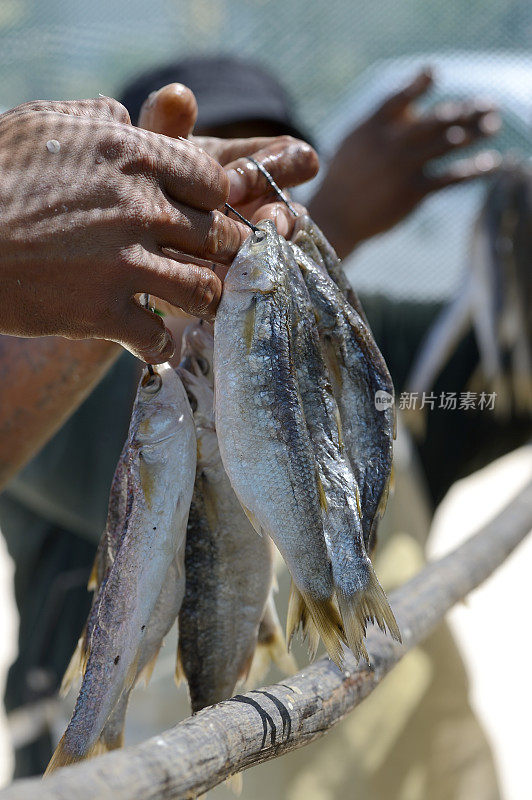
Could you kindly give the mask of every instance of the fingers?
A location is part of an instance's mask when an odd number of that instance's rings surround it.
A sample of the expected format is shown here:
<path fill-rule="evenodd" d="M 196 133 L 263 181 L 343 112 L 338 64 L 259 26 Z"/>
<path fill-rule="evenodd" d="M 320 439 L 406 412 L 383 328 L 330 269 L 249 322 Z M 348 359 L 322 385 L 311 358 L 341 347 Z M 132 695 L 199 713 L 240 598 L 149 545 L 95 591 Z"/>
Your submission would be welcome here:
<path fill-rule="evenodd" d="M 193 141 L 211 155 L 221 164 L 225 166 L 236 159 L 246 156 L 251 156 L 261 150 L 276 142 L 281 137 L 259 137 L 228 139 L 223 139 L 215 137 L 194 136 Z"/>
<path fill-rule="evenodd" d="M 136 292 L 147 291 L 152 294 L 192 315 L 211 320 L 214 316 L 222 293 L 222 285 L 220 280 L 212 269 L 194 264 L 187 263 L 180 261 L 169 258 L 156 253 L 145 252 L 140 268 L 136 270 L 134 278 Z"/>
<path fill-rule="evenodd" d="M 264 205 L 257 209 L 251 217 L 251 221 L 255 224 L 264 220 L 269 220 L 273 221 L 280 235 L 288 239 L 291 235 L 297 218 L 284 203 L 275 202 Z M 309 212 L 300 204 L 291 201 L 291 204 L 299 217 Z"/>
<path fill-rule="evenodd" d="M 374 116 L 383 121 L 389 121 L 403 114 L 407 111 L 409 105 L 425 93 L 433 83 L 433 76 L 430 68 L 426 67 L 418 73 L 412 81 L 405 87 L 391 96 L 379 107 Z"/>
<path fill-rule="evenodd" d="M 141 108 L 139 116 L 139 127 L 174 138 L 181 137 L 187 138 L 192 131 L 196 121 L 198 109 L 195 97 L 191 90 L 179 83 L 174 83 L 163 87 L 155 92 L 151 93 Z"/>
<path fill-rule="evenodd" d="M 151 241 L 158 247 L 171 248 L 205 261 L 226 264 L 231 263 L 242 243 L 249 234 L 249 230 L 241 223 L 218 210 L 207 212 L 194 209 L 178 203 L 172 205 L 168 204 L 165 211 L 155 219 L 150 231 Z"/>
<path fill-rule="evenodd" d="M 106 119 L 125 124 L 130 124 L 130 117 L 126 108 L 120 103 L 112 98 L 104 96 L 90 99 L 66 101 L 32 101 L 25 103 L 6 113 L 11 114 L 22 114 L 30 112 L 41 112 L 45 111 L 65 114 L 72 116 L 79 116 L 97 119 Z"/>
<path fill-rule="evenodd" d="M 488 176 L 494 172 L 500 167 L 502 160 L 501 154 L 496 151 L 484 151 L 471 158 L 455 161 L 445 173 L 435 176 L 426 176 L 423 180 L 425 193 L 431 192 L 480 177 L 484 177 Z"/>
<path fill-rule="evenodd" d="M 135 157 L 128 158 L 127 168 L 122 169 L 126 174 L 153 175 L 171 198 L 197 209 L 212 210 L 223 206 L 229 193 L 230 184 L 225 170 L 210 156 L 192 143 L 184 139 L 176 139 L 137 128 L 131 128 L 131 140 L 136 146 Z"/>
<path fill-rule="evenodd" d="M 121 319 L 119 328 L 111 332 L 105 337 L 122 345 L 134 355 L 143 361 L 152 364 L 162 363 L 170 359 L 174 352 L 175 346 L 173 339 L 160 316 L 142 307 L 135 299 L 131 298 Z"/>
<path fill-rule="evenodd" d="M 464 147 L 481 138 L 496 134 L 501 127 L 501 120 L 493 106 L 489 106 L 469 103 L 451 103 L 437 108 L 433 114 L 412 122 L 404 133 L 405 146 L 412 148 L 417 161 L 422 162 L 435 157 L 443 155 L 456 147 Z"/>
<path fill-rule="evenodd" d="M 316 153 L 312 147 L 306 143 L 289 136 L 282 136 L 277 138 L 264 148 L 253 153 L 253 158 L 263 166 L 281 188 L 298 185 L 314 177 L 319 169 L 319 161 Z M 273 190 L 265 177 L 255 165 L 244 156 L 226 166 L 227 172 L 231 186 L 229 197 L 229 203 L 234 204 L 247 203 L 261 196 L 270 197 Z"/>

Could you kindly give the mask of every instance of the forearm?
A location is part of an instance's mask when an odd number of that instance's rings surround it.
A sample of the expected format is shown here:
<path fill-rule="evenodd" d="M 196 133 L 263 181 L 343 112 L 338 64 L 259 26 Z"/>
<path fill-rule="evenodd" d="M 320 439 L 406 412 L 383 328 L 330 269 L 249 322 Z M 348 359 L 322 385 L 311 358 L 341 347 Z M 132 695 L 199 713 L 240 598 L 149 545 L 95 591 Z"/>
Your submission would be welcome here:
<path fill-rule="evenodd" d="M 44 445 L 79 406 L 101 379 L 120 354 L 121 348 L 114 343 L 102 340 L 73 341 L 58 337 L 47 337 L 26 339 L 0 335 L 0 490 L 31 458 Z"/>

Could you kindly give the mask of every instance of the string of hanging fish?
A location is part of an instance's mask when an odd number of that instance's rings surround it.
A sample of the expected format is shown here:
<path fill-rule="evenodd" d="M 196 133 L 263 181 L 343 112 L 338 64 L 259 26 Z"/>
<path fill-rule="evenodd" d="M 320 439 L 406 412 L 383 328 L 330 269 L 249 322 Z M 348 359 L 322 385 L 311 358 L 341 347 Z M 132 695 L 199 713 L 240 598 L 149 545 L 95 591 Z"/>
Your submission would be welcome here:
<path fill-rule="evenodd" d="M 357 658 L 369 659 L 364 640 L 371 622 L 400 642 L 400 631 L 371 561 L 390 486 L 395 417 L 393 384 L 358 300 L 331 245 L 309 216 L 300 216 L 290 242 L 281 237 L 270 220 L 254 226 L 228 271 L 214 325 L 195 321 L 184 331 L 181 364 L 175 369 L 168 364 L 145 370 L 139 383 L 128 435 L 111 486 L 107 523 L 98 548 L 89 584 L 93 594 L 92 608 L 63 681 L 63 692 L 82 678 L 72 717 L 47 771 L 121 746 L 130 691 L 143 677 L 148 680 L 164 638 L 177 620 L 178 644 L 176 678 L 187 682 L 192 712 L 231 697 L 240 681 L 259 683 L 272 659 L 286 675 L 297 668 L 288 649 L 297 630 L 307 641 L 310 658 L 314 658 L 321 638 L 331 659 L 342 669 L 347 648 Z M 285 637 L 275 607 L 275 550 L 279 552 L 292 576 Z"/>

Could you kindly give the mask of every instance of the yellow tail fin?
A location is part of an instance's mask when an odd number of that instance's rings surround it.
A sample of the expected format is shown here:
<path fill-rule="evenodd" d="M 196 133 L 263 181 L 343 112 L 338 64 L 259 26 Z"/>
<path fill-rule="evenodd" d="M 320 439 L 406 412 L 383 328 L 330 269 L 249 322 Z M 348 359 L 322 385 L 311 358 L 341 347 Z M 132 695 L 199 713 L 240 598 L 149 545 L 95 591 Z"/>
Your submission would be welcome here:
<path fill-rule="evenodd" d="M 83 630 L 63 677 L 59 692 L 62 697 L 67 695 L 72 685 L 80 678 L 84 676 L 85 671 L 89 655 L 88 650 L 86 636 L 86 626 Z"/>
<path fill-rule="evenodd" d="M 45 777 L 61 767 L 69 766 L 89 758 L 105 753 L 108 749 L 103 742 L 98 740 L 85 754 L 74 753 L 69 750 L 67 742 L 67 732 L 65 732 L 59 742 L 45 771 L 44 776 Z"/>
<path fill-rule="evenodd" d="M 301 624 L 303 633 L 309 637 L 309 654 L 313 657 L 317 648 L 318 640 L 317 634 L 321 637 L 331 659 L 341 668 L 344 660 L 342 644 L 345 639 L 345 635 L 340 617 L 332 599 L 317 600 L 306 594 L 302 594 L 292 581 L 291 587 L 287 618 L 287 642 L 289 647 L 295 633 Z"/>
<path fill-rule="evenodd" d="M 385 634 L 387 630 L 396 641 L 401 642 L 401 635 L 396 621 L 385 594 L 379 583 L 369 559 L 367 563 L 368 573 L 368 581 L 365 589 L 348 596 L 337 590 L 337 598 L 348 644 L 357 660 L 363 657 L 369 662 L 368 654 L 363 640 L 366 634 L 366 627 L 369 622 L 375 623 Z"/>

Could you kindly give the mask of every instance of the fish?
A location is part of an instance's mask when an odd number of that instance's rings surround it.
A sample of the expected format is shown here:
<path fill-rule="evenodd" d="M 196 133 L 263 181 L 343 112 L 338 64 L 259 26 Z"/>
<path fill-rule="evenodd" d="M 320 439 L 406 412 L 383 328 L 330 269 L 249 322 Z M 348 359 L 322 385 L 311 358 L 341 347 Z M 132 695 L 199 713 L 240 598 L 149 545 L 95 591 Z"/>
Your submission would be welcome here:
<path fill-rule="evenodd" d="M 393 441 L 395 434 L 395 408 L 393 383 L 385 362 L 368 327 L 331 279 L 324 275 L 320 270 L 295 244 L 291 244 L 295 259 L 302 273 L 312 304 L 323 355 L 328 371 L 341 422 L 342 436 L 346 454 L 352 467 L 359 491 L 364 545 L 367 553 L 371 555 L 375 548 L 378 525 L 386 506 L 392 472 L 393 454 Z M 390 618 L 392 635 L 397 639 L 400 633 Z"/>
<path fill-rule="evenodd" d="M 94 616 L 87 641 L 87 658 L 81 687 L 70 722 L 51 759 L 46 773 L 88 757 L 98 751 L 102 731 L 124 691 L 128 691 L 136 680 L 141 652 L 148 625 L 169 569 L 184 541 L 195 476 L 196 444 L 194 422 L 183 384 L 169 364 L 163 364 L 153 376 L 146 370 L 139 383 L 124 455 L 127 470 L 126 513 L 118 516 L 124 529 L 113 533 L 121 538 L 113 562 L 104 578 L 93 609 Z"/>
<path fill-rule="evenodd" d="M 123 743 L 126 713 L 131 691 L 142 678 L 148 684 L 164 639 L 176 621 L 183 599 L 185 588 L 185 578 L 184 563 L 185 547 L 183 542 L 169 568 L 160 593 L 149 620 L 139 651 L 135 678 L 131 686 L 125 688 L 106 723 L 99 740 L 98 752 L 102 753 L 122 747 Z"/>
<path fill-rule="evenodd" d="M 338 664 L 343 664 L 342 643 L 345 637 L 340 617 L 334 603 L 334 585 L 331 562 L 325 540 L 314 453 L 306 423 L 294 362 L 291 333 L 294 322 L 290 296 L 290 273 L 274 223 L 266 221 L 244 242 L 227 274 L 214 325 L 215 422 L 222 461 L 236 495 L 256 531 L 272 538 L 284 559 L 291 574 L 297 594 L 297 614 L 307 609 L 332 659 Z"/>
<path fill-rule="evenodd" d="M 107 578 L 117 553 L 121 539 L 125 529 L 125 521 L 128 511 L 128 500 L 127 485 L 127 441 L 120 454 L 111 484 L 106 525 L 99 543 L 88 582 L 87 589 L 93 592 L 93 598 L 87 621 L 65 672 L 60 689 L 60 695 L 64 697 L 76 681 L 84 674 L 88 657 L 88 646 L 97 617 L 97 610 L 98 597 Z"/>
<path fill-rule="evenodd" d="M 291 276 L 291 298 L 293 305 L 294 324 L 292 328 L 293 356 L 306 422 L 314 452 L 325 536 L 332 565 L 335 593 L 348 644 L 355 657 L 370 660 L 363 641 L 368 622 L 376 622 L 384 632 L 387 628 L 398 637 L 398 627 L 383 590 L 378 581 L 365 546 L 362 517 L 364 510 L 357 481 L 344 445 L 343 424 L 323 356 L 314 314 L 319 315 L 320 309 L 314 310 L 308 290 L 295 258 L 295 249 L 282 241 Z M 289 639 L 298 623 L 296 614 L 289 619 L 288 634 Z M 327 276 L 319 273 L 323 280 L 330 284 L 334 294 L 339 292 Z M 372 397 L 372 412 L 366 415 L 366 420 L 375 414 L 375 405 Z M 350 368 L 358 366 L 351 360 Z M 294 609 L 294 600 L 289 608 Z M 367 455 L 359 452 L 358 457 Z"/>
<path fill-rule="evenodd" d="M 246 678 L 256 649 L 260 625 L 270 594 L 273 578 L 273 545 L 269 537 L 258 535 L 250 523 L 235 494 L 221 461 L 214 419 L 212 372 L 213 335 L 206 325 L 196 323 L 185 330 L 183 338 L 183 357 L 180 372 L 193 408 L 197 435 L 197 472 L 187 531 L 185 570 L 186 574 L 186 592 L 179 616 L 178 672 L 186 678 L 193 713 L 232 696 L 237 682 Z"/>
<path fill-rule="evenodd" d="M 532 273 L 529 255 L 532 251 L 532 169 L 529 164 L 509 162 L 500 168 L 486 195 L 472 229 L 465 274 L 456 295 L 437 317 L 427 334 L 415 358 L 405 385 L 405 391 L 420 396 L 431 391 L 436 380 L 465 335 L 473 328 L 479 351 L 479 367 L 470 379 L 469 386 L 495 393 L 497 402 L 493 410 L 501 416 L 508 416 L 513 410 L 528 415 L 532 413 Z M 405 415 L 406 421 L 417 438 L 422 438 L 427 425 L 422 410 L 416 409 Z"/>
<path fill-rule="evenodd" d="M 292 235 L 291 240 L 317 264 L 327 274 L 340 290 L 353 309 L 357 312 L 369 329 L 369 324 L 360 300 L 348 279 L 343 268 L 342 264 L 333 247 L 321 230 L 308 214 L 303 214 L 296 221 Z"/>

